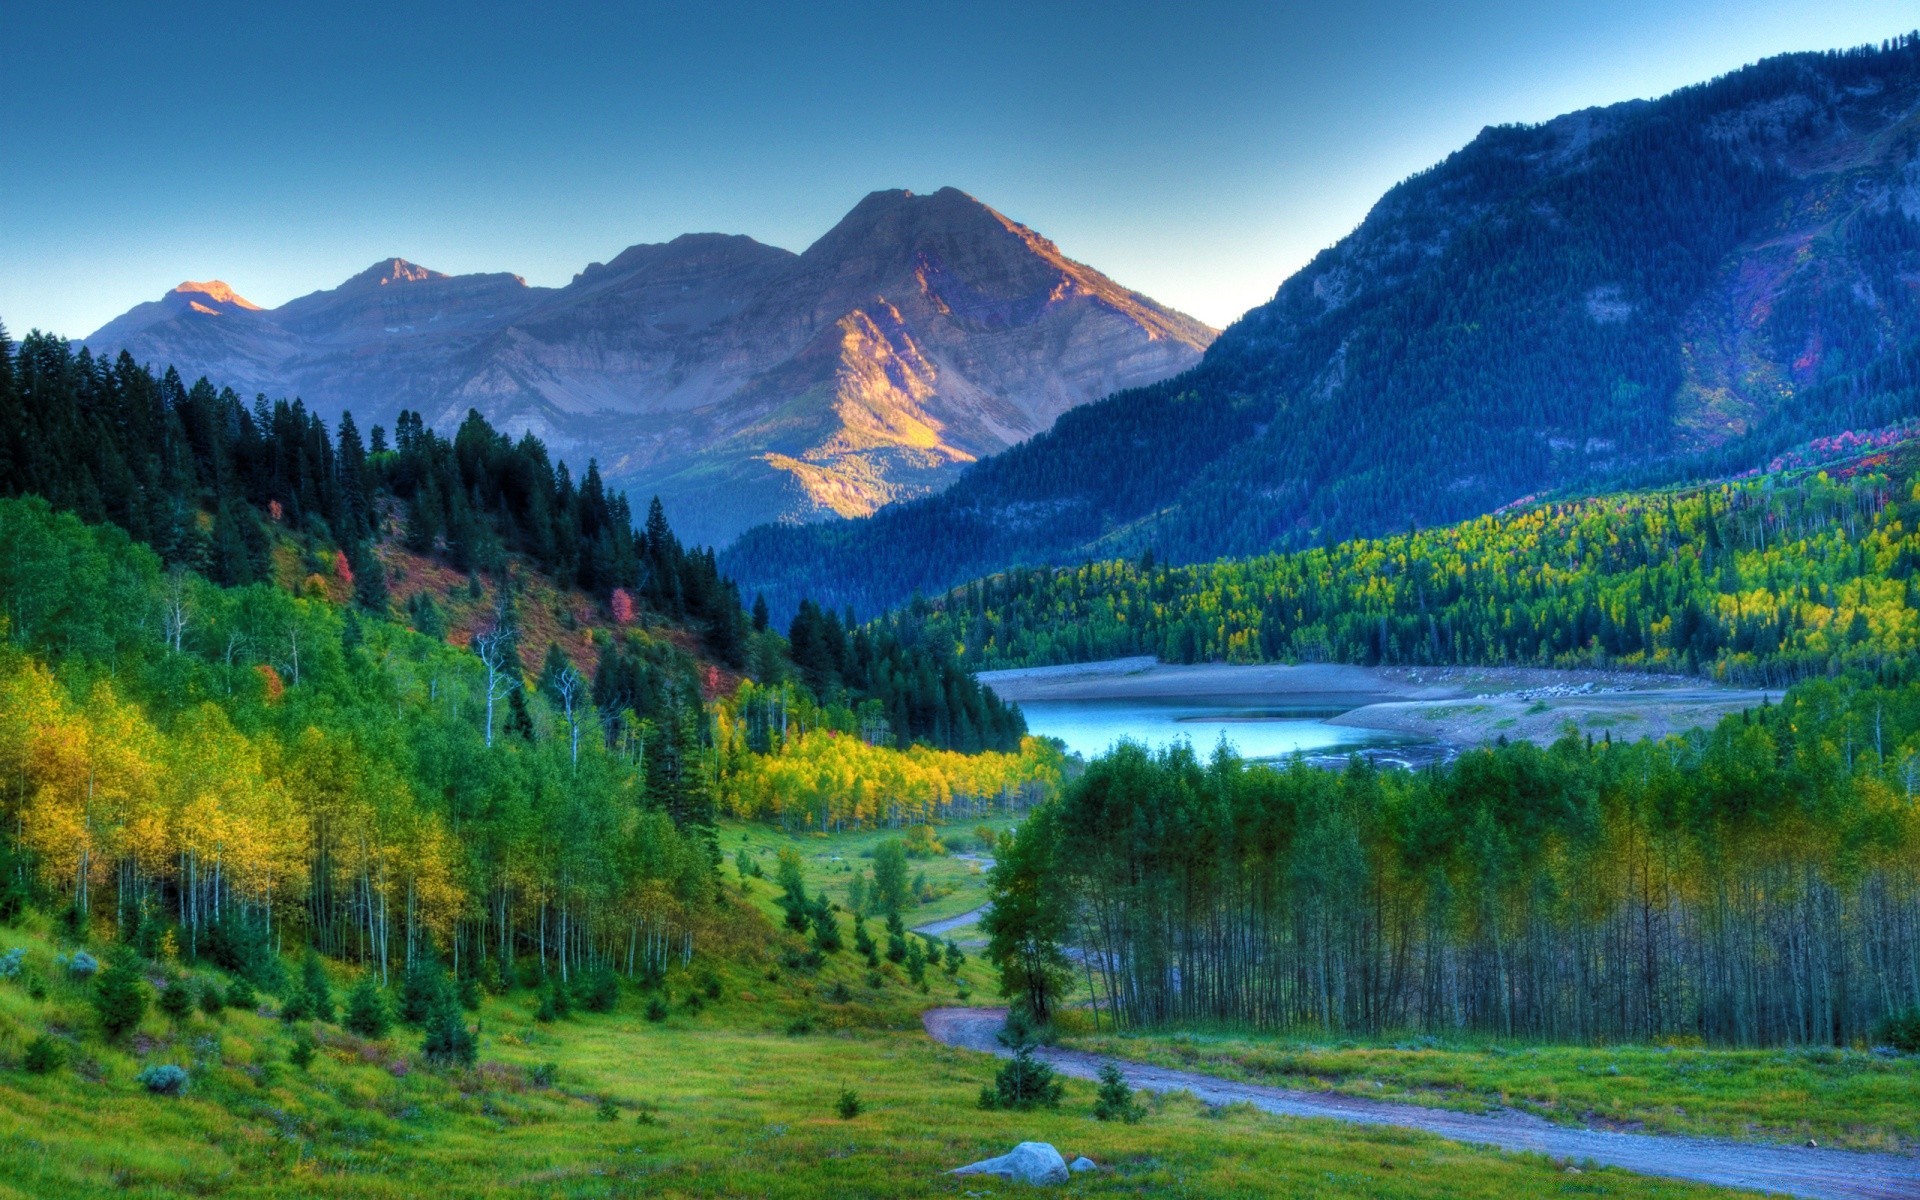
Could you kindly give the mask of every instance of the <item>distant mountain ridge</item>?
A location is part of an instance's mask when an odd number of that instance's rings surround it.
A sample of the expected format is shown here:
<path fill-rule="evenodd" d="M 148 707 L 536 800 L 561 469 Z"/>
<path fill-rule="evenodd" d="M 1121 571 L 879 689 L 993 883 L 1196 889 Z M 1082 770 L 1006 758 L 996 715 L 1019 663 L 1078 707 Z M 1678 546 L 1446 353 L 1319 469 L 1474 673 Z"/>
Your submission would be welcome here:
<path fill-rule="evenodd" d="M 351 409 L 365 426 L 409 408 L 449 430 L 473 407 L 504 428 L 535 433 L 574 460 L 596 454 L 609 480 L 638 494 L 660 493 L 674 524 L 696 542 L 722 542 L 755 523 L 864 515 L 890 502 L 939 490 L 965 465 L 1047 429 L 1061 413 L 1118 389 L 1162 379 L 1194 364 L 1216 331 L 1063 256 L 1051 242 L 954 188 L 927 195 L 876 191 L 800 255 L 738 235 L 688 234 L 663 244 L 636 245 L 557 288 L 533 288 L 511 273 L 450 276 L 393 257 L 340 284 L 269 310 L 248 303 L 223 282 L 191 283 L 119 317 L 84 340 L 97 355 L 129 350 L 137 360 L 268 396 L 298 396 L 324 414 Z"/>
<path fill-rule="evenodd" d="M 803 595 L 868 614 L 1016 564 L 1066 563 L 1152 551 L 1163 561 L 1185 562 L 1304 546 L 1464 519 L 1532 494 L 1621 482 L 1652 482 L 1753 465 L 1788 443 L 1920 414 L 1920 42 L 1911 37 L 1861 51 L 1784 55 L 1662 98 L 1576 112 L 1539 126 L 1489 128 L 1445 161 L 1389 190 L 1356 230 L 1283 283 L 1273 299 L 1225 330 L 1191 372 L 1073 410 L 1047 433 L 972 468 L 945 493 L 833 528 L 750 530 L 724 557 L 728 574 L 784 612 Z"/>

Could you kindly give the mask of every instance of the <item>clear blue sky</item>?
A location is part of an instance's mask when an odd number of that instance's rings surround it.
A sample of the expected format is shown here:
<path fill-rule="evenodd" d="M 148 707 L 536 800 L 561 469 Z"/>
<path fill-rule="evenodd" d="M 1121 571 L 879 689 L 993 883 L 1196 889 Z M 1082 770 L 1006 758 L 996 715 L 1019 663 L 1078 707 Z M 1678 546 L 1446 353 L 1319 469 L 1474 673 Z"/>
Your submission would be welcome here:
<path fill-rule="evenodd" d="M 1219 325 L 1270 296 L 1281 279 L 1354 225 L 1382 190 L 1496 123 L 1541 120 L 1579 107 L 1662 93 L 1779 51 L 1850 46 L 1920 26 L 1920 0 L 1685 0 L 1243 3 L 1107 3 L 641 4 L 354 3 L 70 3 L 11 3 L 0 31 L 0 110 L 8 149 L 0 174 L 0 317 L 16 335 L 36 326 L 76 336 L 184 279 L 221 278 L 268 306 L 337 282 L 381 257 L 398 254 L 443 271 L 510 270 L 550 286 L 634 243 L 714 229 L 801 249 L 871 189 L 960 186 L 1123 282 Z"/>

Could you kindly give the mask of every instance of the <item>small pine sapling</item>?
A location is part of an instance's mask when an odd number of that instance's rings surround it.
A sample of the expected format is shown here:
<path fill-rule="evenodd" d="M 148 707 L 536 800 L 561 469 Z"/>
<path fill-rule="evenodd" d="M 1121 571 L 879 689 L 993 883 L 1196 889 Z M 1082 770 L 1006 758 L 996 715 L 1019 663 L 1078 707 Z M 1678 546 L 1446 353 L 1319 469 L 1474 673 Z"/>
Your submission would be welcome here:
<path fill-rule="evenodd" d="M 856 1092 L 844 1086 L 840 1090 L 835 1109 L 842 1120 L 851 1120 L 859 1116 L 863 1109 L 862 1101 Z"/>
<path fill-rule="evenodd" d="M 391 1027 L 392 1017 L 384 994 L 371 971 L 362 974 L 348 995 L 344 1017 L 345 1028 L 363 1038 L 376 1039 L 385 1037 Z"/>
<path fill-rule="evenodd" d="M 328 979 L 322 962 L 318 954 L 310 950 L 304 961 L 302 969 L 301 988 L 308 996 L 313 1018 L 331 1024 L 335 1019 L 335 1008 Z"/>
<path fill-rule="evenodd" d="M 1118 1066 L 1109 1062 L 1100 1068 L 1099 1081 L 1093 1112 L 1095 1118 L 1102 1121 L 1119 1121 L 1133 1125 L 1142 1119 L 1145 1110 L 1137 1101 L 1133 1090 L 1127 1083 Z"/>
<path fill-rule="evenodd" d="M 103 1032 L 109 1041 L 116 1041 L 136 1027 L 145 1016 L 148 1003 L 147 986 L 142 978 L 138 962 L 130 950 L 122 948 L 113 958 L 107 969 L 99 973 L 94 981 L 92 1000 Z"/>
<path fill-rule="evenodd" d="M 191 981 L 184 977 L 175 977 L 169 981 L 166 987 L 159 993 L 157 1007 L 175 1025 L 183 1023 L 189 1019 L 197 1008 L 197 1001 Z"/>

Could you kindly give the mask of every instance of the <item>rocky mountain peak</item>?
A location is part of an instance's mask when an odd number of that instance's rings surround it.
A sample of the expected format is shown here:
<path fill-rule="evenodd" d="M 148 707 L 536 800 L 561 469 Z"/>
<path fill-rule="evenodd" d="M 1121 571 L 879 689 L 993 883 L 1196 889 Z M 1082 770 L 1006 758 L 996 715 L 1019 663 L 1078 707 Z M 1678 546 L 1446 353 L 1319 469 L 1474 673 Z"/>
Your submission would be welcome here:
<path fill-rule="evenodd" d="M 169 296 L 182 298 L 202 311 L 217 311 L 229 308 L 250 311 L 261 311 L 261 307 L 240 296 L 230 285 L 219 279 L 201 282 L 186 281 L 173 288 Z M 210 310 L 209 305 L 217 307 Z"/>
<path fill-rule="evenodd" d="M 420 282 L 436 279 L 447 279 L 447 275 L 397 257 L 380 260 L 350 279 L 348 285 L 384 286 Z"/>

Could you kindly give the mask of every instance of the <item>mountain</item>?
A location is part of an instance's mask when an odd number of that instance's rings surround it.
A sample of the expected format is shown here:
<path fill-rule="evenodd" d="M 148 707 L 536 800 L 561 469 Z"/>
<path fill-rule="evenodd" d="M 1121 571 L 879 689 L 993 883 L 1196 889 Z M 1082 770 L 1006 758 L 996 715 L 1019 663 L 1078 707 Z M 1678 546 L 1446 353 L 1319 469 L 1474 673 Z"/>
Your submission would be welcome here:
<path fill-rule="evenodd" d="M 951 187 L 929 195 L 877 191 L 800 255 L 741 236 L 691 233 L 664 244 L 634 246 L 558 288 L 534 288 L 510 273 L 449 276 L 394 257 L 336 286 L 263 311 L 220 284 L 184 284 L 162 300 L 139 306 L 85 339 L 96 354 L 129 350 L 137 359 L 276 396 L 297 395 L 323 414 L 352 409 L 364 427 L 409 408 L 446 430 L 475 408 L 500 427 L 534 433 L 575 460 L 597 455 L 609 481 L 642 495 L 660 493 L 673 523 L 698 542 L 723 542 L 752 524 L 866 515 L 891 502 L 937 491 L 969 464 L 1047 429 L 1063 412 L 1119 389 L 1157 381 L 1193 365 L 1216 332 L 1064 257 L 1050 241 Z"/>
<path fill-rule="evenodd" d="M 1152 550 L 1164 563 L 1285 549 L 1463 519 L 1535 494 L 1615 482 L 1654 482 L 1749 465 L 1807 436 L 1892 422 L 1920 408 L 1920 43 L 1911 37 L 1875 49 L 1778 57 L 1660 99 L 1585 110 L 1536 126 L 1488 128 L 1463 150 L 1387 192 L 1355 231 L 1316 258 L 1216 340 L 1193 371 L 1072 410 L 1046 434 L 972 468 L 942 495 L 831 528 L 750 530 L 725 556 L 727 572 L 783 612 L 803 596 L 869 613 L 1014 564 L 1062 563 Z"/>

